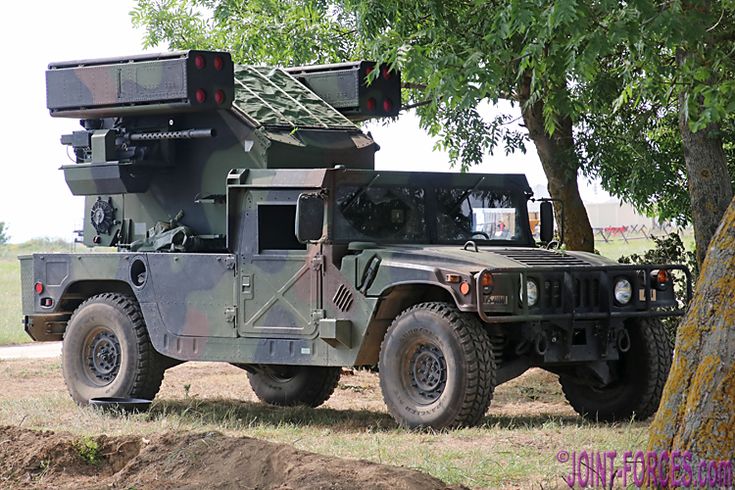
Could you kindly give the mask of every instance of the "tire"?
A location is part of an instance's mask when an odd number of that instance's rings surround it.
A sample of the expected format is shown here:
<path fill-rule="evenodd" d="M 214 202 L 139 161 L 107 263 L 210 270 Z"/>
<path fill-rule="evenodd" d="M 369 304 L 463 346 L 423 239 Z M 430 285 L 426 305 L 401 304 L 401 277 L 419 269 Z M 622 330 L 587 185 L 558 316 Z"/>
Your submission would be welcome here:
<path fill-rule="evenodd" d="M 249 382 L 258 399 L 265 403 L 278 406 L 295 406 L 302 405 L 312 407 L 317 407 L 327 401 L 336 388 L 341 374 L 341 367 L 287 366 L 263 365 L 248 373 Z"/>
<path fill-rule="evenodd" d="M 155 351 L 150 341 L 140 308 L 133 297 L 116 293 L 105 293 L 89 298 L 78 307 L 69 321 L 63 338 L 62 357 L 62 371 L 67 388 L 75 402 L 86 406 L 91 398 L 111 397 L 153 399 L 159 390 L 165 370 L 165 358 Z"/>
<path fill-rule="evenodd" d="M 490 338 L 478 319 L 471 315 L 461 313 L 451 304 L 434 302 L 419 304 L 404 311 L 395 319 L 387 331 L 380 350 L 379 365 L 380 383 L 384 400 L 390 413 L 399 425 L 409 428 L 429 427 L 437 429 L 477 425 L 487 410 L 493 395 L 496 368 Z"/>
<path fill-rule="evenodd" d="M 634 417 L 638 420 L 645 420 L 656 412 L 671 365 L 673 353 L 673 345 L 664 325 L 659 320 L 643 320 L 628 323 L 625 327 L 629 333 L 631 346 L 627 352 L 621 354 L 620 361 L 610 361 L 611 369 L 617 370 L 618 380 L 605 387 L 596 387 L 590 384 L 583 384 L 568 376 L 561 375 L 559 379 L 564 395 L 576 412 L 589 420 L 609 422 L 618 421 L 627 421 Z"/>

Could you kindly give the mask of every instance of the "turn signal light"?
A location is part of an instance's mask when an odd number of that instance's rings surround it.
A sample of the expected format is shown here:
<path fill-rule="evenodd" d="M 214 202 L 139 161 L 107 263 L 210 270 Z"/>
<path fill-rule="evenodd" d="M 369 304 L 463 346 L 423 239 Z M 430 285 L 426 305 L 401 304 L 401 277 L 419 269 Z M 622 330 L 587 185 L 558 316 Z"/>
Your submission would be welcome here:
<path fill-rule="evenodd" d="M 670 276 L 667 270 L 665 269 L 660 269 L 657 274 L 657 281 L 660 285 L 661 284 L 669 282 L 670 278 Z"/>
<path fill-rule="evenodd" d="M 487 272 L 485 272 L 481 277 L 480 282 L 481 286 L 485 288 L 492 287 L 494 284 L 494 279 L 491 273 Z"/>
<path fill-rule="evenodd" d="M 465 281 L 460 284 L 459 289 L 462 295 L 467 295 L 469 294 L 471 289 L 470 284 L 466 281 Z"/>

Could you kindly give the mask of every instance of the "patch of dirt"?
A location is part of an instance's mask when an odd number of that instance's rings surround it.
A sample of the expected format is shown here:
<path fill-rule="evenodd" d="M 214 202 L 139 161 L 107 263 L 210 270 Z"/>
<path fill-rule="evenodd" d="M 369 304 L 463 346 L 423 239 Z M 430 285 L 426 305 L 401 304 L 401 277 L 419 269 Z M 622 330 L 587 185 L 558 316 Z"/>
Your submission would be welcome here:
<path fill-rule="evenodd" d="M 215 432 L 201 433 L 162 434 L 144 438 L 136 436 L 82 438 L 68 434 L 45 431 L 41 432 L 7 426 L 0 428 L 0 488 L 151 488 L 162 489 L 185 488 L 312 489 L 348 489 L 369 487 L 379 489 L 407 489 L 426 490 L 448 488 L 443 482 L 418 471 L 359 460 L 332 458 L 298 450 L 290 446 L 244 437 L 228 437 Z"/>

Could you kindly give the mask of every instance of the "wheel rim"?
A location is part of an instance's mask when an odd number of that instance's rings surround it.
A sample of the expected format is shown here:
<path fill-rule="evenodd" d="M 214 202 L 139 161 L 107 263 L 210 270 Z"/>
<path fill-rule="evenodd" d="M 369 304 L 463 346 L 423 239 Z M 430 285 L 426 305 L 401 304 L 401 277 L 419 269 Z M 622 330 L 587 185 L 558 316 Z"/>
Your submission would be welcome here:
<path fill-rule="evenodd" d="M 441 396 L 446 385 L 447 375 L 446 360 L 441 350 L 435 345 L 428 343 L 419 343 L 408 349 L 402 363 L 403 385 L 408 395 L 418 404 L 427 405 L 436 402 Z"/>
<path fill-rule="evenodd" d="M 108 327 L 97 327 L 91 331 L 84 341 L 84 369 L 88 379 L 93 383 L 99 386 L 104 386 L 110 384 L 115 378 L 119 371 L 121 363 L 121 349 L 119 341 L 116 335 Z"/>

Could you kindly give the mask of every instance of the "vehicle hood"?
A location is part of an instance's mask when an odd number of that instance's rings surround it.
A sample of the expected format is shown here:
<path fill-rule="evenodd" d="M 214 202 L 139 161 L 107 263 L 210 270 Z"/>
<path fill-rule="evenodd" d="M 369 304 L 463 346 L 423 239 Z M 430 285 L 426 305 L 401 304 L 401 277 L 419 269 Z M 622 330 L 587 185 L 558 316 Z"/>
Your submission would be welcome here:
<path fill-rule="evenodd" d="M 433 267 L 465 273 L 471 273 L 483 268 L 513 268 L 522 269 L 541 266 L 603 266 L 617 263 L 609 259 L 592 253 L 563 251 L 521 247 L 478 247 L 477 251 L 472 247 L 468 247 L 465 251 L 462 246 L 450 245 L 446 246 L 394 246 L 373 250 L 381 259 L 381 266 L 393 265 L 397 266 L 406 265 Z"/>

